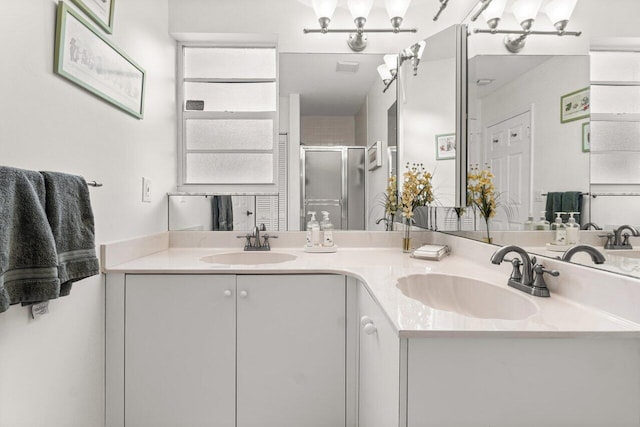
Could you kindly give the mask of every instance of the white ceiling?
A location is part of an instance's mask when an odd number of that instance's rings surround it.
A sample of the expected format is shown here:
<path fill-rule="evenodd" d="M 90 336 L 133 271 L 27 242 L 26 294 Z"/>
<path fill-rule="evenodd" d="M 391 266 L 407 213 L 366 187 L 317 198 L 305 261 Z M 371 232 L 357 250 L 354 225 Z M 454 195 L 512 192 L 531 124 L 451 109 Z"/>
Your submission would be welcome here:
<path fill-rule="evenodd" d="M 376 54 L 333 54 L 311 53 L 282 53 L 279 58 L 280 96 L 287 96 L 293 93 L 300 93 L 301 105 L 301 115 L 340 116 L 353 116 L 360 110 L 369 91 L 376 84 L 381 92 L 384 87 L 377 73 L 377 66 L 383 63 L 383 56 Z M 336 72 L 337 61 L 359 62 L 359 67 L 357 73 Z"/>
<path fill-rule="evenodd" d="M 544 55 L 481 55 L 470 59 L 469 64 L 469 85 L 475 85 L 478 79 L 491 79 L 495 80 L 491 84 L 484 86 L 477 86 L 477 90 L 476 94 L 478 98 L 482 98 L 493 92 L 527 72 L 535 68 L 544 62 L 552 58 L 552 56 Z"/>

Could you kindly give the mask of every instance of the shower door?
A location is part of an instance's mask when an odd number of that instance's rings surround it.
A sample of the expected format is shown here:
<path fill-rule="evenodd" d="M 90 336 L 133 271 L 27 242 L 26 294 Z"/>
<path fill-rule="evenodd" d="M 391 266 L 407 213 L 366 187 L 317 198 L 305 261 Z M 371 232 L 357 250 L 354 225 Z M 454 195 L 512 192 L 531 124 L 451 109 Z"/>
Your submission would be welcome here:
<path fill-rule="evenodd" d="M 316 211 L 318 221 L 322 220 L 321 211 L 328 211 L 332 222 L 336 230 L 364 230 L 364 147 L 301 147 L 301 193 L 302 200 L 301 227 L 304 231 L 309 217 L 306 212 Z"/>

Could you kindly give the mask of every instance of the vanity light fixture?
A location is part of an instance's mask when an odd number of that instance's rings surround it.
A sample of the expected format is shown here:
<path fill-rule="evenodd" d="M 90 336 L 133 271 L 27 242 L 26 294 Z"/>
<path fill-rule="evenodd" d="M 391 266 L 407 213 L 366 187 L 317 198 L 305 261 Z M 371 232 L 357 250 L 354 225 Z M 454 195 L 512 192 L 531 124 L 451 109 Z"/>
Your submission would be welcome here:
<path fill-rule="evenodd" d="M 383 57 L 385 63 L 380 65 L 377 69 L 385 87 L 382 93 L 385 93 L 396 79 L 397 78 L 397 74 L 399 55 L 395 54 L 388 54 Z"/>
<path fill-rule="evenodd" d="M 320 25 L 320 29 L 303 29 L 303 33 L 307 34 L 312 33 L 349 33 L 347 43 L 354 52 L 361 52 L 367 47 L 367 37 L 365 33 L 365 25 L 370 12 L 374 4 L 374 0 L 348 0 L 347 4 L 355 24 L 356 29 L 330 29 L 329 26 L 337 5 L 337 0 L 312 0 L 313 7 Z M 388 29 L 367 29 L 366 33 L 395 33 L 408 32 L 417 33 L 417 28 L 405 29 L 401 29 L 400 27 L 411 1 L 412 0 L 385 0 L 386 9 L 389 16 L 392 28 Z"/>
<path fill-rule="evenodd" d="M 474 29 L 474 33 L 505 34 L 504 44 L 508 51 L 518 54 L 524 47 L 526 38 L 531 35 L 554 35 L 561 36 L 570 35 L 575 37 L 582 35 L 582 31 L 571 32 L 565 31 L 567 25 L 578 0 L 551 0 L 545 8 L 545 12 L 555 27 L 555 31 L 534 31 L 532 28 L 542 4 L 542 0 L 515 0 L 511 10 L 520 26 L 521 30 L 506 30 L 498 29 L 498 25 L 504 12 L 507 0 L 480 0 L 479 10 L 473 15 L 472 20 L 481 14 L 487 22 L 489 29 Z"/>

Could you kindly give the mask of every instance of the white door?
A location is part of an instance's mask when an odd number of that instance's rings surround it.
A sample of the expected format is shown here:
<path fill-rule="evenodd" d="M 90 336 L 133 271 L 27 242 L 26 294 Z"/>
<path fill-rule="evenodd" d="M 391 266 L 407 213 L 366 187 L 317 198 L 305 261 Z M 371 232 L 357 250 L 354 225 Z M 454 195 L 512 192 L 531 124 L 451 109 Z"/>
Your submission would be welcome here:
<path fill-rule="evenodd" d="M 525 221 L 530 213 L 531 203 L 531 111 L 520 114 L 506 119 L 486 128 L 485 136 L 486 160 L 495 176 L 494 182 L 497 190 L 500 194 L 502 208 L 498 208 L 496 215 L 491 222 L 491 227 L 496 230 L 523 230 Z"/>
<path fill-rule="evenodd" d="M 255 213 L 255 196 L 232 196 L 233 212 L 233 231 L 250 231 L 256 226 Z"/>
<path fill-rule="evenodd" d="M 359 283 L 357 290 L 359 333 L 359 356 L 358 413 L 359 427 L 391 427 L 399 425 L 399 378 L 400 343 L 395 331 L 380 308 L 370 295 L 363 285 Z M 365 327 L 370 320 L 372 326 Z"/>
<path fill-rule="evenodd" d="M 235 427 L 235 313 L 236 305 L 234 276 L 188 275 L 126 275 L 125 340 L 125 427 L 174 427 L 178 426 L 203 427 Z"/>
<path fill-rule="evenodd" d="M 238 302 L 237 307 L 237 427 L 334 427 L 345 426 L 346 336 L 346 284 L 344 276 L 320 275 L 274 275 L 252 276 L 237 277 Z"/>

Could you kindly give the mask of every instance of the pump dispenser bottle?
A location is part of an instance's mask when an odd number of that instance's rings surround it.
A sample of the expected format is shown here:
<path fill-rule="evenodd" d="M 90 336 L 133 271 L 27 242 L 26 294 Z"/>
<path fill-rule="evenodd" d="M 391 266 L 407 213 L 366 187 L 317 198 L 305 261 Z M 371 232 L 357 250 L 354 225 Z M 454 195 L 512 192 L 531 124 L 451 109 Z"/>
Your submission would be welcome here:
<path fill-rule="evenodd" d="M 579 232 L 580 228 L 575 219 L 574 215 L 579 214 L 576 212 L 569 212 L 570 217 L 566 226 L 567 244 L 572 245 L 579 243 Z"/>
<path fill-rule="evenodd" d="M 567 244 L 567 229 L 563 222 L 562 223 L 561 213 L 557 211 L 556 218 L 554 224 L 555 235 L 554 242 L 555 245 L 564 246 Z"/>
<path fill-rule="evenodd" d="M 316 219 L 316 212 L 312 211 L 309 211 L 308 214 L 311 217 L 307 223 L 306 228 L 306 246 L 308 247 L 319 246 L 320 242 L 320 227 L 318 222 Z"/>
<path fill-rule="evenodd" d="M 321 224 L 321 230 L 323 233 L 322 245 L 326 247 L 334 247 L 333 237 L 333 233 L 334 227 L 329 218 L 329 212 L 325 211 L 322 211 L 323 217 Z"/>
<path fill-rule="evenodd" d="M 535 223 L 535 230 L 550 230 L 550 225 L 548 221 L 547 221 L 545 217 L 546 211 L 541 211 L 541 213 L 539 221 Z"/>

